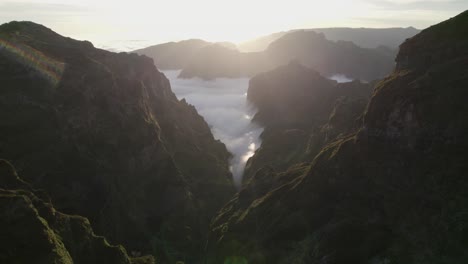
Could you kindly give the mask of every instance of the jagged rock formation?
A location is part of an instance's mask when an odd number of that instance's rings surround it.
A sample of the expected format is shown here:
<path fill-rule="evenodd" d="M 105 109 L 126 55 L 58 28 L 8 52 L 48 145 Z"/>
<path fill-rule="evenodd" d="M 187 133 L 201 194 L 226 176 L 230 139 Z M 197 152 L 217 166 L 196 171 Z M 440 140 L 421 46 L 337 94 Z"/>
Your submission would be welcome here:
<path fill-rule="evenodd" d="M 176 70 L 184 68 L 194 55 L 201 49 L 208 46 L 215 45 L 219 45 L 229 49 L 236 50 L 236 46 L 232 43 L 227 42 L 213 43 L 197 39 L 191 39 L 178 42 L 171 42 L 160 44 L 137 50 L 133 51 L 133 52 L 141 55 L 145 55 L 153 59 L 155 64 L 159 69 L 166 70 Z"/>
<path fill-rule="evenodd" d="M 292 164 L 310 161 L 326 143 L 355 131 L 359 128 L 358 121 L 368 102 L 373 88 L 372 84 L 367 84 L 356 81 L 348 83 L 338 83 L 323 77 L 318 73 L 297 63 L 292 63 L 282 66 L 270 72 L 260 74 L 251 79 L 248 92 L 248 98 L 259 110 L 252 121 L 260 123 L 265 127 L 262 137 L 262 145 L 247 163 L 244 181 L 248 181 L 258 170 L 266 166 L 279 171 L 285 170 Z"/>
<path fill-rule="evenodd" d="M 306 31 L 313 31 L 319 33 L 323 33 L 327 39 L 334 41 L 350 41 L 363 48 L 377 48 L 380 46 L 384 46 L 393 49 L 397 49 L 401 43 L 407 39 L 412 37 L 421 31 L 412 27 L 406 28 L 327 28 L 303 29 Z M 278 32 L 245 42 L 238 45 L 239 50 L 245 52 L 257 52 L 265 50 L 273 42 L 287 34 L 294 32 L 299 30 L 292 30 L 290 31 Z"/>
<path fill-rule="evenodd" d="M 456 17 L 427 29 L 403 44 L 397 59 L 397 67 L 391 75 L 377 84 L 359 131 L 329 144 L 309 163 L 293 166 L 282 173 L 271 173 L 267 170 L 260 170 L 257 177 L 274 179 L 279 184 L 266 190 L 261 183 L 244 189 L 220 211 L 213 223 L 210 243 L 213 263 L 234 256 L 256 263 L 464 263 L 468 261 L 467 243 L 468 239 L 467 188 L 468 141 L 466 136 L 468 109 L 465 99 L 468 95 L 468 10 Z"/>
<path fill-rule="evenodd" d="M 133 258 L 129 257 L 125 249 L 121 246 L 111 246 L 104 237 L 96 236 L 93 232 L 88 219 L 75 215 L 66 215 L 56 210 L 49 201 L 47 195 L 40 191 L 34 189 L 28 184 L 18 177 L 13 167 L 6 161 L 0 160 L 0 209 L 1 214 L 0 221 L 2 227 L 0 231 L 1 240 L 0 263 L 61 263 L 65 264 L 74 263 L 90 264 L 95 263 L 136 264 L 155 264 L 153 256 L 148 256 Z"/>
<path fill-rule="evenodd" d="M 58 210 L 68 214 L 78 214 L 87 217 L 96 232 L 105 236 L 113 243 L 123 244 L 128 250 L 154 253 L 156 257 L 170 261 L 195 259 L 202 250 L 207 227 L 212 214 L 233 195 L 234 189 L 228 167 L 229 153 L 221 142 L 215 141 L 208 126 L 192 105 L 177 100 L 171 90 L 169 82 L 156 68 L 152 60 L 144 56 L 123 53 L 117 54 L 94 48 L 91 43 L 65 38 L 42 26 L 29 22 L 12 22 L 0 26 L 0 145 L 0 156 L 13 162 L 23 178 L 38 188 L 44 189 L 51 197 L 53 204 Z"/>
<path fill-rule="evenodd" d="M 384 48 L 367 49 L 358 47 L 351 42 L 341 41 L 334 42 L 327 40 L 323 34 L 310 31 L 295 31 L 282 37 L 269 45 L 268 49 L 262 52 L 244 53 L 221 47 L 209 49 L 204 48 L 201 52 L 195 54 L 182 70 L 180 77 L 186 78 L 199 77 L 206 79 L 210 79 L 218 77 L 230 77 L 253 76 L 262 72 L 271 70 L 281 65 L 287 64 L 292 60 L 296 60 L 306 66 L 310 67 L 326 76 L 337 74 L 343 74 L 353 79 L 372 80 L 381 78 L 390 73 L 394 66 L 394 52 Z"/>

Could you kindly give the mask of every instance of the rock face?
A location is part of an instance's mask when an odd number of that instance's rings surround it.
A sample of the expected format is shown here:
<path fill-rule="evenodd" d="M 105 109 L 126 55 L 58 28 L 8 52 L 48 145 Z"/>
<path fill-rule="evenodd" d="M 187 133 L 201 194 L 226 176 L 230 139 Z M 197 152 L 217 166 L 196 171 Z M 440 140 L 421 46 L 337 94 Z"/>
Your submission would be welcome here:
<path fill-rule="evenodd" d="M 244 189 L 220 211 L 213 222 L 210 243 L 212 263 L 235 256 L 253 263 L 464 263 L 468 261 L 468 216 L 466 212 L 468 180 L 466 173 L 468 166 L 468 141 L 466 137 L 468 109 L 465 99 L 468 95 L 468 11 L 454 18 L 425 30 L 402 45 L 394 72 L 376 85 L 372 98 L 367 108 L 359 131 L 338 139 L 324 147 L 312 162 L 293 165 L 283 172 L 276 172 L 265 169 L 258 171 L 254 177 L 260 179 Z M 261 183 L 272 178 L 277 184 L 271 188 Z"/>
<path fill-rule="evenodd" d="M 91 43 L 78 41 L 63 37 L 44 27 L 30 22 L 13 22 L 0 26 L 0 131 L 0 156 L 11 161 L 25 180 L 48 193 L 57 209 L 68 214 L 78 214 L 87 217 L 96 232 L 104 235 L 113 243 L 122 243 L 128 250 L 154 253 L 157 257 L 174 262 L 181 259 L 191 260 L 200 254 L 210 217 L 234 192 L 228 164 L 229 153 L 221 142 L 215 141 L 208 126 L 192 105 L 177 100 L 171 90 L 169 82 L 156 68 L 150 58 L 133 54 L 113 53 L 93 48 Z"/>
<path fill-rule="evenodd" d="M 310 31 L 296 31 L 286 35 L 271 43 L 267 49 L 261 52 L 244 53 L 225 48 L 205 49 L 193 56 L 183 69 L 180 76 L 186 78 L 198 77 L 208 79 L 219 77 L 232 77 L 253 76 L 262 72 L 272 70 L 293 60 L 311 68 L 326 76 L 337 74 L 343 74 L 353 79 L 372 80 L 381 78 L 390 73 L 394 66 L 394 52 L 384 48 L 367 49 L 358 47 L 351 42 L 341 41 L 336 42 L 327 40 L 323 34 Z"/>
<path fill-rule="evenodd" d="M 67 215 L 57 211 L 50 203 L 47 196 L 43 192 L 35 190 L 28 184 L 18 177 L 13 167 L 6 161 L 0 159 L 0 208 L 1 215 L 0 220 L 1 224 L 0 235 L 2 237 L 0 251 L 0 263 L 61 263 L 65 264 L 78 263 L 113 263 L 120 264 L 155 263 L 154 258 L 150 256 L 135 258 L 130 258 L 123 246 L 111 246 L 104 237 L 97 236 L 93 233 L 88 219 L 80 216 Z"/>
<path fill-rule="evenodd" d="M 310 161 L 326 143 L 359 129 L 358 120 L 363 113 L 372 92 L 372 84 L 365 84 L 358 81 L 341 84 L 323 77 L 318 73 L 293 61 L 288 65 L 282 66 L 270 72 L 260 74 L 251 79 L 248 92 L 248 99 L 259 109 L 253 121 L 263 124 L 265 128 L 262 138 L 262 145 L 256 153 L 247 163 L 244 180 L 248 180 L 260 169 L 266 166 L 281 171 L 286 169 L 292 164 Z"/>

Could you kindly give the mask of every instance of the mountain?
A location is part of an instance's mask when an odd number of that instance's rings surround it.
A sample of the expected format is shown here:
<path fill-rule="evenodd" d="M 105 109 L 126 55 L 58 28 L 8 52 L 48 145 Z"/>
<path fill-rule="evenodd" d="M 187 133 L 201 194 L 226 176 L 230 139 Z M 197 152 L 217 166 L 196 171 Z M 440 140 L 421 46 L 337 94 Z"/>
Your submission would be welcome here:
<path fill-rule="evenodd" d="M 160 44 L 137 50 L 133 51 L 133 52 L 141 55 L 145 55 L 153 59 L 156 65 L 159 69 L 168 70 L 174 70 L 181 69 L 185 66 L 192 56 L 202 48 L 212 45 L 219 45 L 229 49 L 236 50 L 237 48 L 235 44 L 228 42 L 212 43 L 197 39 L 191 39 L 178 42 L 172 42 Z"/>
<path fill-rule="evenodd" d="M 350 78 L 370 81 L 376 79 L 382 78 L 390 72 L 394 66 L 394 53 L 390 50 L 384 48 L 372 49 L 361 48 L 350 42 L 340 41 L 336 42 L 327 40 L 323 34 L 310 31 L 297 31 L 284 36 L 269 45 L 267 50 L 260 52 L 244 53 L 227 49 L 220 46 L 215 47 L 205 47 L 194 55 L 182 70 L 180 77 L 187 78 L 198 77 L 206 79 L 221 77 L 232 77 L 253 76 L 261 72 L 271 70 L 281 65 L 287 64 L 292 60 L 296 60 L 306 66 L 310 67 L 326 76 L 337 74 L 343 74 Z"/>
<path fill-rule="evenodd" d="M 244 181 L 248 181 L 261 168 L 268 167 L 278 171 L 285 170 L 292 164 L 310 161 L 326 144 L 359 128 L 358 121 L 363 113 L 372 93 L 373 84 L 356 81 L 345 83 L 338 83 L 322 76 L 318 73 L 293 61 L 272 71 L 260 74 L 251 79 L 247 96 L 248 100 L 257 107 L 258 111 L 253 120 L 265 127 L 264 131 L 261 136 L 262 144 L 255 154 L 247 163 L 244 177 Z"/>
<path fill-rule="evenodd" d="M 165 69 L 179 69 L 183 67 L 188 59 L 192 56 L 195 51 L 210 44 L 211 43 L 201 40 L 196 39 L 187 40 L 178 42 L 171 42 L 152 46 L 134 51 L 136 53 L 141 55 L 145 55 L 153 59 L 158 68 Z"/>
<path fill-rule="evenodd" d="M 207 124 L 194 108 L 183 100 L 179 101 L 173 93 L 167 78 L 158 71 L 151 59 L 136 54 L 114 53 L 94 48 L 91 43 L 63 37 L 43 26 L 29 22 L 11 22 L 0 26 L 0 124 L 0 157 L 10 161 L 27 182 L 48 194 L 56 209 L 66 214 L 77 214 L 88 218 L 95 232 L 106 237 L 111 243 L 122 244 L 127 250 L 153 254 L 161 261 L 173 262 L 184 259 L 191 262 L 200 257 L 211 217 L 235 192 L 228 166 L 230 155 L 222 143 L 214 139 Z"/>
<path fill-rule="evenodd" d="M 228 78 L 237 78 L 241 76 L 249 76 L 260 69 L 268 67 L 264 54 L 260 53 L 242 53 L 236 50 L 233 50 L 217 44 L 201 48 L 186 64 L 179 76 L 181 78 L 190 78 L 199 77 L 205 79 L 213 79 L 221 77 Z"/>
<path fill-rule="evenodd" d="M 380 46 L 385 46 L 391 49 L 398 49 L 399 45 L 409 38 L 412 37 L 421 31 L 412 27 L 407 28 L 326 28 L 304 29 L 306 31 L 311 31 L 324 34 L 327 39 L 334 41 L 350 41 L 363 48 L 376 48 Z M 252 40 L 247 41 L 238 45 L 239 50 L 243 52 L 259 52 L 267 49 L 270 44 L 287 34 L 301 30 L 293 30 L 289 31 L 278 32 Z"/>
<path fill-rule="evenodd" d="M 327 40 L 325 34 L 305 31 L 298 31 L 287 35 L 270 44 L 265 52 L 272 61 L 272 65 L 280 65 L 294 59 L 326 76 L 330 76 L 336 74 L 343 74 L 350 78 L 370 81 L 382 78 L 392 71 L 394 65 L 394 56 L 393 52 L 381 48 L 375 49 L 367 49 L 356 46 L 354 43 L 346 41 L 338 41 L 336 42 Z"/>
<path fill-rule="evenodd" d="M 226 258 L 253 263 L 467 263 L 468 216 L 466 212 L 468 180 L 467 175 L 468 140 L 466 136 L 468 109 L 465 99 L 468 95 L 468 10 L 459 15 L 429 28 L 402 44 L 394 71 L 376 85 L 369 103 L 365 110 L 358 129 L 329 143 L 307 162 L 293 163 L 285 170 L 279 171 L 266 167 L 257 171 L 250 182 L 221 210 L 213 221 L 209 244 L 211 264 Z"/>
<path fill-rule="evenodd" d="M 261 72 L 269 71 L 292 60 L 298 60 L 303 64 L 314 69 L 327 76 L 338 74 L 343 74 L 351 78 L 369 81 L 382 78 L 393 70 L 394 59 L 398 45 L 406 39 L 418 33 L 418 29 L 410 28 L 366 29 L 336 28 L 325 28 L 323 29 L 295 30 L 284 32 L 279 32 L 240 46 L 239 51 L 232 43 L 210 43 L 200 40 L 191 40 L 162 44 L 135 51 L 138 54 L 143 54 L 153 58 L 157 66 L 163 69 L 182 69 L 180 78 L 188 78 L 199 77 L 205 79 L 212 79 L 222 77 L 231 78 L 253 76 Z M 257 45 L 266 46 L 260 49 L 250 48 Z M 252 50 L 255 52 L 241 52 L 246 50 Z"/>
<path fill-rule="evenodd" d="M 0 229 L 1 240 L 0 263 L 81 263 L 85 264 L 92 263 L 141 264 L 155 264 L 153 256 L 135 257 L 130 257 L 122 246 L 111 246 L 104 237 L 96 236 L 93 232 L 88 219 L 80 216 L 64 214 L 56 210 L 50 202 L 48 197 L 42 191 L 34 189 L 20 178 L 11 164 L 4 160 L 0 160 L 0 207 L 1 216 L 0 221 L 2 227 L 9 227 Z"/>

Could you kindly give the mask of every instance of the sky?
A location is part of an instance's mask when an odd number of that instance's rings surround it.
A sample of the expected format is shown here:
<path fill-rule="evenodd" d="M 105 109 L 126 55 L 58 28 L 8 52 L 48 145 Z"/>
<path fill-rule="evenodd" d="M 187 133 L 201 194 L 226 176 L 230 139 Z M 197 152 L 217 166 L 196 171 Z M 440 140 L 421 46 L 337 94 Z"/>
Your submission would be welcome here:
<path fill-rule="evenodd" d="M 421 29 L 450 18 L 468 9 L 468 0 L 431 0 L 427 1 L 409 0 L 292 0 L 285 1 L 265 0 L 167 0 L 161 1 L 155 0 L 0 0 L 0 23 L 27 20 L 42 24 L 63 35 L 79 39 L 85 39 L 104 47 L 108 43 L 125 43 L 130 46 L 144 46 L 148 43 L 153 44 L 192 38 L 199 38 L 211 41 L 229 41 L 237 43 L 270 33 L 300 28 L 335 27 L 406 27 L 411 26 Z"/>

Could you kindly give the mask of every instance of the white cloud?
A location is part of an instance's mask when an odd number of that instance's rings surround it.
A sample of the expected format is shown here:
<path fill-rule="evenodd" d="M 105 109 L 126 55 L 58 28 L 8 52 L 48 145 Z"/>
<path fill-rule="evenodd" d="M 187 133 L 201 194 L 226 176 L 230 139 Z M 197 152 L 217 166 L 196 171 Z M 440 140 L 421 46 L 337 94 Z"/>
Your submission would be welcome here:
<path fill-rule="evenodd" d="M 249 105 L 246 99 L 249 78 L 229 79 L 222 78 L 211 81 L 205 81 L 197 78 L 191 79 L 178 79 L 177 76 L 180 71 L 164 71 L 165 75 L 170 79 L 172 89 L 179 99 L 185 98 L 187 102 L 195 106 L 200 115 L 202 115 L 211 128 L 214 137 L 222 141 L 234 156 L 230 161 L 231 171 L 233 174 L 235 185 L 240 186 L 246 162 L 260 145 L 260 134 L 264 129 L 255 124 L 251 123 L 251 118 L 255 113 L 255 109 Z"/>

